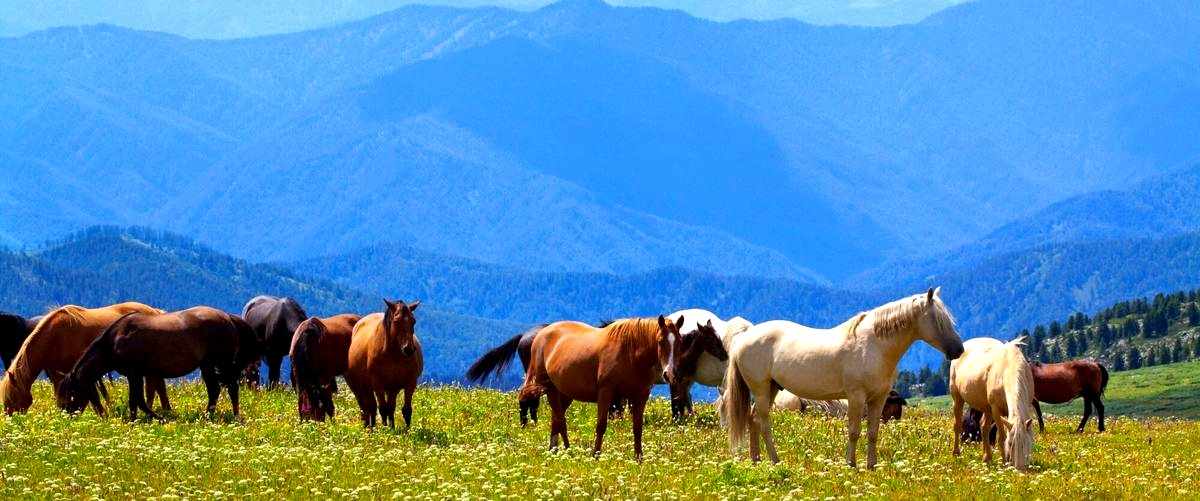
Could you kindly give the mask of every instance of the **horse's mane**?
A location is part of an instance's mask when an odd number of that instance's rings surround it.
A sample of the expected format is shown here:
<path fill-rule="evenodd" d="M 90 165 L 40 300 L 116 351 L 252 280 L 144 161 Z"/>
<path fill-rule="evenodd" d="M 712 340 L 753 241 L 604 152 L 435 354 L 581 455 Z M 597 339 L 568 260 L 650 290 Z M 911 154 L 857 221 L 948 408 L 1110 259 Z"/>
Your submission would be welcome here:
<path fill-rule="evenodd" d="M 1007 383 L 1010 378 L 1014 384 L 1011 388 L 1009 384 L 1005 384 L 1005 392 L 1010 408 L 1010 414 L 1015 412 L 1022 420 L 1026 418 L 1028 407 L 1034 393 L 1031 369 L 1031 365 L 1022 352 L 1021 347 L 1025 346 L 1024 340 L 1025 336 L 1020 336 L 1005 344 L 996 356 L 1008 359 L 1005 365 L 1008 371 L 1004 376 Z M 1017 409 L 1011 408 L 1015 402 Z"/>
<path fill-rule="evenodd" d="M 896 334 L 906 328 L 917 318 L 928 311 L 932 312 L 935 328 L 942 334 L 947 334 L 955 332 L 955 318 L 937 295 L 933 295 L 931 302 L 928 294 L 923 293 L 911 296 L 887 303 L 865 313 L 873 316 L 873 334 L 879 336 L 887 336 Z M 849 331 L 853 333 L 858 324 L 862 320 L 861 316 L 853 322 Z"/>
<path fill-rule="evenodd" d="M 613 321 L 602 329 L 611 341 L 618 342 L 624 347 L 638 348 L 645 344 L 647 339 L 655 339 L 659 331 L 658 318 L 628 318 Z"/>
<path fill-rule="evenodd" d="M 751 322 L 742 317 L 734 317 L 726 322 L 726 328 L 724 333 L 718 333 L 724 340 L 728 340 L 730 338 L 747 330 L 754 326 Z"/>

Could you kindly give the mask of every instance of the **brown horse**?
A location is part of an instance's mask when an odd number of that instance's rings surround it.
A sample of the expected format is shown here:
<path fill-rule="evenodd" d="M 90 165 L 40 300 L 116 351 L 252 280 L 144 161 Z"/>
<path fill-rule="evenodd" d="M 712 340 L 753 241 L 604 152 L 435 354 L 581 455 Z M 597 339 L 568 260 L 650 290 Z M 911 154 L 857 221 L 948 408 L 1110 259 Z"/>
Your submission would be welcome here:
<path fill-rule="evenodd" d="M 419 301 L 409 304 L 402 301 L 385 301 L 386 309 L 384 313 L 374 313 L 363 318 L 354 326 L 345 378 L 360 407 L 362 420 L 365 427 L 372 428 L 376 423 L 376 411 L 386 426 L 395 427 L 394 417 L 397 393 L 404 390 L 403 416 L 406 427 L 411 426 L 412 408 L 412 399 L 423 368 L 423 356 L 420 343 L 415 334 L 415 311 L 419 305 Z"/>
<path fill-rule="evenodd" d="M 901 396 L 897 391 L 893 390 L 889 393 L 882 410 L 882 415 L 881 417 L 883 424 L 893 420 L 900 420 L 903 412 L 903 407 L 908 405 L 906 399 Z"/>
<path fill-rule="evenodd" d="M 158 314 L 162 311 L 140 303 L 128 302 L 101 308 L 89 309 L 72 305 L 64 306 L 48 313 L 41 319 L 22 345 L 0 385 L 6 413 L 25 412 L 32 404 L 31 385 L 43 371 L 47 373 L 59 398 L 58 387 L 62 379 L 88 347 L 110 324 L 125 314 L 136 312 L 150 314 Z M 146 386 L 147 390 L 159 395 L 163 409 L 170 410 L 165 385 L 161 379 L 151 379 Z M 93 405 L 97 412 L 103 412 L 98 398 Z M 98 390 L 102 396 L 106 393 L 102 385 Z M 148 398 L 153 399 L 152 393 Z"/>
<path fill-rule="evenodd" d="M 652 387 L 661 377 L 669 383 L 674 382 L 674 374 L 668 369 L 674 365 L 674 358 L 681 356 L 680 334 L 676 326 L 684 321 L 682 317 L 674 321 L 660 316 L 656 318 L 639 318 L 619 320 L 603 328 L 596 328 L 581 322 L 564 321 L 551 324 L 539 331 L 534 340 L 531 363 L 519 396 L 522 401 L 537 399 L 544 393 L 552 410 L 550 448 L 556 448 L 560 436 L 564 447 L 569 447 L 565 414 L 572 401 L 595 402 L 598 410 L 593 455 L 599 456 L 608 419 L 608 410 L 614 400 L 625 399 L 629 400 L 635 454 L 638 459 L 642 458 L 642 430 L 645 408 Z"/>
<path fill-rule="evenodd" d="M 298 409 L 300 418 L 321 421 L 334 416 L 334 407 L 332 395 L 336 390 L 336 377 L 345 374 L 347 367 L 349 350 L 354 327 L 362 316 L 352 314 L 344 314 L 322 319 L 313 316 L 301 323 L 294 334 L 289 355 L 292 361 L 292 384 L 298 394 Z"/>
<path fill-rule="evenodd" d="M 139 408 L 153 418 L 158 418 L 143 398 L 143 377 L 166 378 L 182 377 L 199 369 L 208 392 L 208 413 L 214 413 L 221 386 L 226 386 L 235 418 L 239 416 L 238 383 L 244 368 L 261 356 L 261 341 L 250 326 L 239 317 L 208 307 L 195 307 L 183 311 L 161 314 L 130 313 L 112 323 L 87 349 L 60 385 L 66 411 L 77 412 L 95 400 L 95 385 L 104 374 L 115 371 L 125 376 L 129 383 L 129 419 L 135 421 Z"/>
<path fill-rule="evenodd" d="M 1076 360 L 1060 363 L 1045 364 L 1036 362 L 1031 363 L 1034 382 L 1036 399 L 1033 403 L 1038 419 L 1040 430 L 1044 432 L 1044 422 L 1038 401 L 1054 404 L 1066 403 L 1081 396 L 1084 401 L 1084 415 L 1075 432 L 1082 433 L 1094 407 L 1096 411 L 1099 432 L 1105 431 L 1104 406 L 1101 399 L 1109 380 L 1109 374 L 1104 366 L 1092 360 Z"/>

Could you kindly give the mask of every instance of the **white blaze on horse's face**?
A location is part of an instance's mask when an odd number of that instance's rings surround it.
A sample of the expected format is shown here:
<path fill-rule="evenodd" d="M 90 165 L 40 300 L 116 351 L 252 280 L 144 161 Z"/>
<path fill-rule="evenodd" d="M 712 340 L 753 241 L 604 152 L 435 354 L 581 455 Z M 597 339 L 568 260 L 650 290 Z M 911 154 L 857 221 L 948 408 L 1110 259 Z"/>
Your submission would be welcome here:
<path fill-rule="evenodd" d="M 660 332 L 659 355 L 659 362 L 663 369 L 662 378 L 668 383 L 673 383 L 678 356 L 677 352 L 681 347 L 682 342 L 680 338 L 678 327 L 683 323 L 683 316 L 673 322 L 661 316 L 659 318 Z"/>

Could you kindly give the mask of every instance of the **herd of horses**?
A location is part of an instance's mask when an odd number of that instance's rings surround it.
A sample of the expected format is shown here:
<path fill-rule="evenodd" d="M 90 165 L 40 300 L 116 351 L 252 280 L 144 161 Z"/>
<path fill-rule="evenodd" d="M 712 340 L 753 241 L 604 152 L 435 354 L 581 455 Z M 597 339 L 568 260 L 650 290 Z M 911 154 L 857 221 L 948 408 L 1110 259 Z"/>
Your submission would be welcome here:
<path fill-rule="evenodd" d="M 820 412 L 847 420 L 846 463 L 855 467 L 862 423 L 866 419 L 866 467 L 875 468 L 880 423 L 900 418 L 905 401 L 893 388 L 899 359 L 917 340 L 927 342 L 951 360 L 949 389 L 953 403 L 953 452 L 959 454 L 962 440 L 980 440 L 984 459 L 991 462 L 993 444 L 999 447 L 1005 461 L 1021 471 L 1028 468 L 1033 440 L 1032 417 L 1035 413 L 1044 432 L 1039 402 L 1063 403 L 1082 396 L 1086 407 L 1081 432 L 1095 407 L 1100 431 L 1104 431 L 1104 407 L 1100 400 L 1108 379 L 1107 370 L 1092 360 L 1044 365 L 1025 359 L 1020 338 L 1006 343 L 985 337 L 962 341 L 937 288 L 864 311 L 829 329 L 817 329 L 782 320 L 754 324 L 739 316 L 726 320 L 699 308 L 653 317 L 620 319 L 595 326 L 570 320 L 541 325 L 514 336 L 478 358 L 465 377 L 477 383 L 502 373 L 515 357 L 521 360 L 526 379 L 517 394 L 522 426 L 537 419 L 542 396 L 551 408 L 549 447 L 570 447 L 565 413 L 575 400 L 598 405 L 592 454 L 600 454 L 609 419 L 629 411 L 635 456 L 641 460 L 644 413 L 653 385 L 669 385 L 672 414 L 678 417 L 694 413 L 689 392 L 694 384 L 715 387 L 721 394 L 716 404 L 733 455 L 746 445 L 752 461 L 760 461 L 762 448 L 773 462 L 779 462 L 771 425 L 773 409 Z M 32 405 L 32 384 L 43 373 L 50 379 L 58 407 L 75 414 L 90 407 L 103 416 L 109 400 L 104 377 L 116 371 L 128 380 L 130 420 L 136 419 L 139 411 L 155 418 L 170 408 L 165 381 L 198 371 L 208 393 L 207 412 L 215 412 L 222 387 L 227 391 L 234 415 L 239 416 L 239 384 L 258 385 L 260 360 L 267 366 L 268 387 L 280 385 L 282 360 L 290 356 L 299 419 L 323 421 L 335 415 L 333 395 L 340 375 L 356 399 L 364 427 L 394 426 L 398 395 L 404 391 L 401 413 L 406 427 L 412 423 L 414 393 L 423 370 L 422 344 L 415 334 L 418 302 L 386 301 L 383 312 L 312 317 L 294 299 L 259 296 L 247 302 L 240 316 L 201 306 L 171 313 L 133 302 L 92 309 L 66 305 L 32 319 L 0 314 L 0 356 L 7 368 L 0 389 L 6 413 L 24 412 Z M 157 397 L 161 411 L 152 410 Z"/>

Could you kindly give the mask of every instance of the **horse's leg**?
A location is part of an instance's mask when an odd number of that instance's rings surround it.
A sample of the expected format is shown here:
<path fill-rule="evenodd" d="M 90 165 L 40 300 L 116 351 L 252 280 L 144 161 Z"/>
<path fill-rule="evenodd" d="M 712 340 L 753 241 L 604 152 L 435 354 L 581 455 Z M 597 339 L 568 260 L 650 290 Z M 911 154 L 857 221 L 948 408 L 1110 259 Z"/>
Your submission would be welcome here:
<path fill-rule="evenodd" d="M 857 443 L 860 437 L 861 431 L 861 423 L 866 407 L 865 397 L 861 395 L 857 394 L 855 395 L 848 395 L 848 407 L 847 411 L 848 429 L 848 437 L 846 453 L 846 458 L 848 466 L 855 468 L 857 465 L 856 457 Z"/>
<path fill-rule="evenodd" d="M 413 410 L 412 405 L 412 401 L 416 387 L 415 382 L 404 389 L 404 399 L 402 409 L 402 416 L 406 425 L 406 429 L 411 427 L 412 414 Z"/>
<path fill-rule="evenodd" d="M 374 395 L 377 405 L 378 417 L 383 426 L 389 426 L 389 403 L 388 396 L 386 391 L 377 391 Z"/>
<path fill-rule="evenodd" d="M 760 422 L 751 415 L 747 426 L 748 430 L 749 445 L 748 450 L 752 462 L 757 463 L 761 461 L 760 442 Z"/>
<path fill-rule="evenodd" d="M 1083 401 L 1084 411 L 1082 419 L 1076 430 L 1076 433 L 1081 433 L 1085 430 L 1086 423 L 1091 416 L 1092 410 L 1092 399 L 1089 395 L 1085 394 L 1083 397 Z"/>
<path fill-rule="evenodd" d="M 201 376 L 206 388 L 208 400 L 206 408 L 210 418 L 215 414 L 220 391 L 220 383 L 214 368 L 210 367 L 201 367 Z"/>
<path fill-rule="evenodd" d="M 1040 405 L 1039 401 L 1037 399 L 1033 399 L 1032 405 L 1037 416 L 1039 425 L 1039 430 L 1042 434 L 1045 431 L 1043 415 Z"/>
<path fill-rule="evenodd" d="M 630 411 L 631 423 L 634 440 L 634 449 L 636 459 L 640 462 L 643 457 L 642 439 L 643 435 L 644 413 L 649 395 L 649 388 L 645 394 L 636 396 L 630 399 Z"/>
<path fill-rule="evenodd" d="M 526 427 L 529 421 L 528 414 L 530 413 L 530 409 L 531 405 L 527 402 L 523 401 L 519 401 L 519 413 L 520 422 L 522 427 Z"/>
<path fill-rule="evenodd" d="M 224 383 L 232 406 L 234 418 L 236 419 L 240 417 L 239 386 L 239 373 L 232 367 L 226 372 Z"/>
<path fill-rule="evenodd" d="M 267 359 L 269 370 L 269 377 L 268 388 L 273 389 L 279 386 L 281 375 L 282 356 L 271 355 Z"/>
<path fill-rule="evenodd" d="M 151 409 L 144 397 L 144 377 L 137 377 L 137 383 L 139 387 L 135 391 L 133 387 L 130 391 L 134 393 L 138 400 L 138 404 L 143 411 L 151 418 L 157 420 L 162 421 L 162 418 Z"/>
<path fill-rule="evenodd" d="M 984 412 L 981 418 L 980 427 L 982 437 L 981 444 L 984 461 L 988 463 L 992 462 L 992 455 L 990 435 L 993 424 L 992 416 L 991 412 Z"/>
<path fill-rule="evenodd" d="M 756 394 L 753 404 L 753 419 L 759 426 L 763 442 L 767 451 L 768 456 L 773 463 L 779 463 L 777 451 L 773 439 L 773 434 L 770 416 L 771 406 L 773 399 L 770 394 L 775 392 L 770 390 L 767 395 L 760 395 Z"/>
<path fill-rule="evenodd" d="M 126 376 L 129 386 L 128 399 L 129 417 L 129 421 L 137 421 L 138 401 L 139 395 L 142 391 L 142 382 L 140 376 L 136 376 L 131 374 Z"/>
<path fill-rule="evenodd" d="M 593 450 L 593 456 L 598 459 L 601 452 L 604 435 L 606 431 L 609 417 L 609 412 L 606 410 L 610 408 L 614 392 L 611 387 L 601 387 L 597 396 L 597 417 Z"/>
<path fill-rule="evenodd" d="M 354 392 L 360 408 L 361 419 L 365 428 L 373 428 L 375 425 L 375 415 L 377 408 L 377 403 L 373 392 L 365 389 L 363 390 Z"/>
<path fill-rule="evenodd" d="M 1097 412 L 1098 428 L 1098 432 L 1104 432 L 1105 428 L 1104 413 L 1105 409 L 1100 396 L 1095 396 L 1093 402 Z"/>
<path fill-rule="evenodd" d="M 951 392 L 953 403 L 953 408 L 952 415 L 954 419 L 953 428 L 954 432 L 952 453 L 956 456 L 961 455 L 961 439 L 964 427 L 963 422 L 963 411 L 964 403 L 960 395 L 955 392 Z"/>
<path fill-rule="evenodd" d="M 878 433 L 881 421 L 883 408 L 887 398 L 887 394 L 886 393 L 867 403 L 866 409 L 866 416 L 868 425 L 867 430 L 867 468 L 873 470 L 877 462 L 877 449 Z"/>
<path fill-rule="evenodd" d="M 551 431 L 549 448 L 554 449 L 558 447 L 560 437 L 563 439 L 564 447 L 568 447 L 567 441 L 565 415 L 566 409 L 565 397 L 560 394 L 556 388 L 552 386 L 548 386 L 545 393 L 547 401 L 550 406 L 552 414 L 550 427 Z"/>

